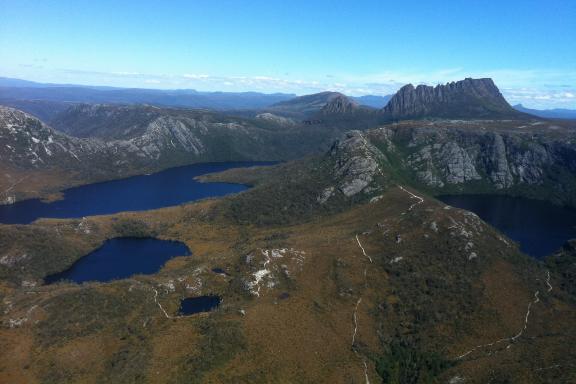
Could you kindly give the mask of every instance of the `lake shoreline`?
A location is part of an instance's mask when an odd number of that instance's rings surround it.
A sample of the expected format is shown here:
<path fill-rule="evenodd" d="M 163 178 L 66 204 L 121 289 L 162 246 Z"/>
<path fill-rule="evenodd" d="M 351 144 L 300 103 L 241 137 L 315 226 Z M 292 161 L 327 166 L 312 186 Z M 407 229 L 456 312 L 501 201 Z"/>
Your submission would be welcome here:
<path fill-rule="evenodd" d="M 127 211 L 143 211 L 177 205 L 209 197 L 219 197 L 231 193 L 236 193 L 248 189 L 248 185 L 232 183 L 211 183 L 197 179 L 200 175 L 224 171 L 229 169 L 272 165 L 276 162 L 222 162 L 220 163 L 200 163 L 166 169 L 155 173 L 132 176 L 120 179 L 98 182 L 69 188 L 61 192 L 58 199 L 47 200 L 38 198 L 18 201 L 12 204 L 0 206 L 0 223 L 7 224 L 29 224 L 40 218 L 80 218 L 86 216 L 117 213 Z M 123 202 L 114 202 L 113 199 L 124 199 Z"/>
<path fill-rule="evenodd" d="M 562 247 L 567 241 L 576 237 L 576 208 L 560 206 L 547 201 L 502 195 L 478 194 L 459 194 L 457 195 L 440 195 L 435 197 L 444 203 L 454 207 L 471 211 L 492 226 L 519 244 L 521 251 L 541 261 L 547 256 L 552 254 Z"/>

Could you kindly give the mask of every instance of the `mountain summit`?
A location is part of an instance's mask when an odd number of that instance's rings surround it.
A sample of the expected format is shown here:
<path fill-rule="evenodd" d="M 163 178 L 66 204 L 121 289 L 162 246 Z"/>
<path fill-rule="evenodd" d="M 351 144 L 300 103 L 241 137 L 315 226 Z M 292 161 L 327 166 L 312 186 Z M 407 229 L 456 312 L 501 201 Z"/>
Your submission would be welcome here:
<path fill-rule="evenodd" d="M 515 111 L 504 98 L 495 84 L 490 78 L 475 79 L 467 78 L 461 81 L 453 82 L 443 85 L 439 85 L 435 87 L 423 85 L 415 87 L 411 84 L 406 85 L 399 90 L 382 110 L 387 119 L 395 120 L 418 118 L 524 118 L 528 115 Z"/>
<path fill-rule="evenodd" d="M 309 117 L 319 113 L 328 114 L 349 113 L 359 108 L 359 104 L 341 93 L 327 91 L 314 94 L 301 96 L 285 101 L 277 103 L 268 108 L 267 111 L 289 117 L 300 118 Z"/>
<path fill-rule="evenodd" d="M 360 108 L 360 105 L 355 101 L 342 94 L 339 93 L 333 97 L 329 98 L 329 100 L 324 106 L 321 111 L 322 113 L 329 114 L 333 114 L 350 113 L 355 111 Z"/>

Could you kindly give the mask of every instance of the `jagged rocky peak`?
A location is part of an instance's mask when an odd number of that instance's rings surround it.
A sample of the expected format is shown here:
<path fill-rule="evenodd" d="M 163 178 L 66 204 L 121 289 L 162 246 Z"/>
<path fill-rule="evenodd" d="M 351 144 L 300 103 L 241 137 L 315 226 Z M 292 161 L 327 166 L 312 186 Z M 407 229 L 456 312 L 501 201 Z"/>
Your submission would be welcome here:
<path fill-rule="evenodd" d="M 419 85 L 415 87 L 411 84 L 406 85 L 399 90 L 382 110 L 383 114 L 388 118 L 396 120 L 415 118 L 525 118 L 530 116 L 514 110 L 501 94 L 498 88 L 490 78 L 475 79 L 467 78 L 460 81 L 434 86 Z"/>
<path fill-rule="evenodd" d="M 0 107 L 0 157 L 6 165 L 22 168 L 43 168 L 53 166 L 57 164 L 62 165 L 73 164 L 79 161 L 83 153 L 90 153 L 98 151 L 102 145 L 92 140 L 81 141 L 54 130 L 35 117 L 16 109 L 5 107 Z"/>
<path fill-rule="evenodd" d="M 332 93 L 329 98 L 327 102 L 322 109 L 322 113 L 327 114 L 335 114 L 348 113 L 356 111 L 359 107 L 358 103 L 352 100 L 343 94 L 339 93 Z"/>
<path fill-rule="evenodd" d="M 22 111 L 8 107 L 0 106 L 0 138 L 4 141 L 8 141 L 13 140 L 17 142 L 27 143 L 30 142 L 37 143 L 37 136 L 47 136 L 53 133 L 51 129 L 37 118 Z"/>

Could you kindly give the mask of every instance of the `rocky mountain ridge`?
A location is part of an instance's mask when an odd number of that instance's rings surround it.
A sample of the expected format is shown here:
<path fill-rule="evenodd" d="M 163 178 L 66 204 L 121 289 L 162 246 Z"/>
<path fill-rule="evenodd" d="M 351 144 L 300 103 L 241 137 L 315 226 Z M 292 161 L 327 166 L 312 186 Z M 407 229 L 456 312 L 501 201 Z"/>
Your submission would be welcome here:
<path fill-rule="evenodd" d="M 385 118 L 389 120 L 402 120 L 414 118 L 522 118 L 527 116 L 512 108 L 504 98 L 492 80 L 488 78 L 477 79 L 468 78 L 464 80 L 435 86 L 419 85 L 415 87 L 411 84 L 406 85 L 398 91 L 381 111 Z"/>
<path fill-rule="evenodd" d="M 301 120 L 306 118 L 352 113 L 361 110 L 372 110 L 372 108 L 366 106 L 362 106 L 356 101 L 339 92 L 332 92 L 328 91 L 314 94 L 301 96 L 285 101 L 277 103 L 266 109 L 265 111 L 283 116 Z"/>
<path fill-rule="evenodd" d="M 3 225 L 0 232 L 0 277 L 3 287 L 0 308 L 0 331 L 4 345 L 0 368 L 0 378 L 5 381 L 65 381 L 139 382 L 162 377 L 173 383 L 206 382 L 324 382 L 337 383 L 382 382 L 413 383 L 532 383 L 573 382 L 575 308 L 572 269 L 567 277 L 563 268 L 574 257 L 557 259 L 558 268 L 548 267 L 520 253 L 515 245 L 472 213 L 447 206 L 410 185 L 418 183 L 416 173 L 431 163 L 433 175 L 457 185 L 483 181 L 494 190 L 514 158 L 533 160 L 543 148 L 560 169 L 571 165 L 560 162 L 562 152 L 572 159 L 570 127 L 545 124 L 525 125 L 521 122 L 440 120 L 432 122 L 413 121 L 346 133 L 323 154 L 273 166 L 228 171 L 226 175 L 260 173 L 261 177 L 243 180 L 256 186 L 244 193 L 146 212 L 130 212 L 78 219 L 41 220 L 29 225 Z M 100 283 L 43 285 L 43 277 L 65 269 L 110 238 L 137 234 L 181 241 L 194 250 L 194 256 L 174 259 L 156 274 Z M 182 297 L 222 296 L 221 306 L 215 311 L 189 316 L 179 314 Z M 69 362 L 79 349 L 92 359 Z M 156 125 L 149 132 L 158 132 L 160 143 L 165 129 Z M 427 153 L 431 156 L 422 163 L 411 161 Z M 564 140 L 566 148 L 550 150 Z M 467 156 L 473 169 L 462 166 Z M 32 118 L 24 126 L 32 126 L 38 121 Z M 544 176 L 553 172 L 543 166 Z M 524 146 L 534 141 L 539 147 Z"/>
<path fill-rule="evenodd" d="M 78 105 L 63 113 L 56 124 L 68 133 L 60 132 L 30 115 L 12 108 L 0 107 L 0 152 L 1 164 L 11 176 L 7 180 L 5 189 L 9 187 L 10 180 L 19 179 L 18 174 L 29 171 L 46 170 L 45 174 L 57 172 L 63 177 L 73 177 L 75 181 L 63 180 L 62 185 L 99 181 L 160 170 L 170 167 L 200 162 L 268 160 L 287 160 L 327 148 L 339 133 L 330 127 L 321 127 L 312 131 L 286 120 L 280 121 L 273 118 L 240 118 L 208 111 L 161 109 L 149 106 Z M 18 193 L 18 188 L 10 188 L 10 195 L 2 200 L 9 201 L 26 197 Z"/>
<path fill-rule="evenodd" d="M 352 113 L 356 111 L 360 108 L 359 104 L 353 100 L 342 94 L 340 94 L 330 99 L 322 108 L 321 111 L 322 114 L 343 114 Z"/>
<path fill-rule="evenodd" d="M 402 124 L 393 124 L 366 132 L 366 136 L 392 161 L 390 167 L 410 180 L 415 185 L 435 193 L 490 192 L 516 194 L 528 197 L 541 198 L 564 204 L 576 205 L 576 133 L 571 126 L 558 126 L 540 122 L 524 125 L 520 122 L 439 120 L 431 123 L 406 122 Z"/>

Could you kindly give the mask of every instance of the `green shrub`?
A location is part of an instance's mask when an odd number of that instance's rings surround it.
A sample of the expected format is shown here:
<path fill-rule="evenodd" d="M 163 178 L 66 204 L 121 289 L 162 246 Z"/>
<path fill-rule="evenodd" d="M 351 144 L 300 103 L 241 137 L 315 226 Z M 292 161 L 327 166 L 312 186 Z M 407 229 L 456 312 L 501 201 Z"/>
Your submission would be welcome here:
<path fill-rule="evenodd" d="M 121 218 L 115 221 L 114 220 L 112 227 L 118 236 L 119 237 L 152 237 L 156 234 L 154 232 L 147 223 L 141 220 L 128 218 Z"/>
<path fill-rule="evenodd" d="M 443 371 L 452 366 L 452 363 L 436 353 L 420 351 L 416 348 L 403 343 L 395 342 L 389 346 L 388 352 L 376 360 L 376 369 L 385 384 L 431 384 L 436 383 L 439 376 Z"/>

